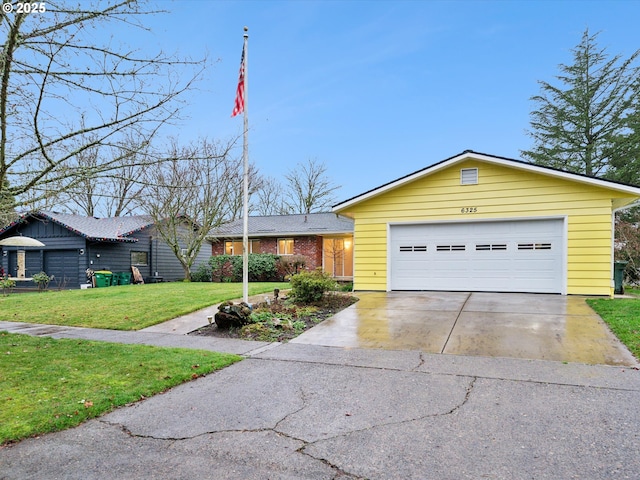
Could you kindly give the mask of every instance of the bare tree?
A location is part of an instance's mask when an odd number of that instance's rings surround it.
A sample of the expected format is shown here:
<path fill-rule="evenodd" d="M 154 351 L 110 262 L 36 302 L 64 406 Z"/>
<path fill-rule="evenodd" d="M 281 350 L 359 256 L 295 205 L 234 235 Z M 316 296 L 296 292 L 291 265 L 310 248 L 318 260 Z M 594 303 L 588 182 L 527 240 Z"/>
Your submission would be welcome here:
<path fill-rule="evenodd" d="M 229 203 L 230 207 L 227 220 L 231 221 L 242 217 L 243 212 L 244 190 L 243 182 L 244 178 L 244 166 L 235 172 L 235 176 L 228 179 L 230 193 Z M 262 187 L 263 180 L 254 164 L 250 164 L 248 173 L 249 187 L 249 213 L 253 212 L 255 207 L 251 202 L 251 198 L 256 195 Z"/>
<path fill-rule="evenodd" d="M 15 199 L 9 194 L 8 183 L 5 178 L 3 188 L 0 188 L 0 225 L 4 226 L 10 223 L 18 216 L 14 208 L 15 203 Z"/>
<path fill-rule="evenodd" d="M 98 192 L 101 186 L 98 179 L 91 176 L 87 176 L 81 175 L 81 170 L 79 169 L 77 177 L 68 179 L 75 184 L 75 188 L 60 188 L 60 195 L 64 195 L 68 196 L 68 203 L 77 206 L 78 209 L 71 207 L 72 213 L 81 213 L 90 216 L 95 216 L 98 205 L 99 196 Z M 87 171 L 92 171 L 99 165 L 99 148 L 95 146 L 86 149 L 78 153 L 73 162 L 80 166 L 84 166 Z"/>
<path fill-rule="evenodd" d="M 263 216 L 270 215 L 278 215 L 285 214 L 287 210 L 284 204 L 283 193 L 283 187 L 274 177 L 264 177 L 252 197 L 251 211 Z"/>
<path fill-rule="evenodd" d="M 75 185 L 61 188 L 59 203 L 66 205 L 70 211 L 90 216 L 108 217 L 126 215 L 134 212 L 138 206 L 136 202 L 144 187 L 140 180 L 143 169 L 141 165 L 154 162 L 144 159 L 148 155 L 146 143 L 141 144 L 134 139 L 128 138 L 120 144 L 103 151 L 112 158 L 118 158 L 117 162 L 113 162 L 113 169 L 98 176 L 90 175 L 84 176 L 82 166 L 88 172 L 92 171 L 100 161 L 98 148 L 87 149 L 76 156 L 72 163 L 78 167 L 76 178 L 67 179 Z"/>
<path fill-rule="evenodd" d="M 116 146 L 128 136 L 148 142 L 161 127 L 177 118 L 180 110 L 179 99 L 181 94 L 191 87 L 202 71 L 205 61 L 187 61 L 161 52 L 149 56 L 128 48 L 115 38 L 95 36 L 97 30 L 105 32 L 114 27 L 129 27 L 145 30 L 141 20 L 153 12 L 139 1 L 125 0 L 84 1 L 80 2 L 51 0 L 40 4 L 47 12 L 21 13 L 16 9 L 0 16 L 0 35 L 4 36 L 0 60 L 0 186 L 8 189 L 8 198 L 15 198 L 17 204 L 43 205 L 53 193 L 60 193 L 60 188 L 74 189 L 85 181 L 121 168 L 121 160 L 130 154 L 125 150 L 114 156 L 104 155 L 104 149 Z M 89 166 L 76 160 L 82 155 L 95 158 Z M 156 161 L 147 155 L 139 160 Z"/>
<path fill-rule="evenodd" d="M 209 231 L 228 218 L 233 208 L 233 200 L 235 184 L 228 181 L 237 177 L 239 169 L 242 169 L 242 162 L 230 155 L 233 143 L 223 144 L 211 142 L 205 139 L 201 139 L 196 143 L 183 148 L 173 139 L 170 158 L 153 168 L 148 169 L 145 176 L 146 186 L 141 197 L 141 206 L 153 219 L 158 233 L 169 246 L 182 265 L 186 279 L 191 279 L 191 268 Z"/>
<path fill-rule="evenodd" d="M 326 174 L 327 169 L 325 165 L 316 159 L 308 159 L 307 163 L 298 163 L 296 167 L 288 172 L 285 177 L 287 183 L 286 187 L 284 203 L 286 209 L 288 213 L 312 213 L 326 211 L 335 203 L 335 199 L 334 192 L 341 187 L 333 184 Z"/>

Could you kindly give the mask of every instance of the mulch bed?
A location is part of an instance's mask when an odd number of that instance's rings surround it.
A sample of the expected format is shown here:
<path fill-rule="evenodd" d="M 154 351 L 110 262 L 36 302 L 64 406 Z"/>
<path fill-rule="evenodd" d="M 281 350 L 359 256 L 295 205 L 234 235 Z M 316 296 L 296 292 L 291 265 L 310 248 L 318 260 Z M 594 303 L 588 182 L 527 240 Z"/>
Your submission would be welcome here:
<path fill-rule="evenodd" d="M 253 329 L 232 328 L 226 329 L 219 329 L 215 322 L 189 333 L 189 335 L 204 336 L 211 336 L 223 338 L 233 338 L 246 340 L 273 341 L 286 342 L 358 301 L 358 298 L 350 294 L 332 293 L 324 296 L 321 301 L 310 304 L 297 304 L 285 299 L 270 304 L 264 303 L 254 305 L 253 312 L 272 312 L 274 320 L 281 316 L 290 317 L 292 321 L 305 323 L 305 327 L 301 328 L 299 323 L 297 329 L 275 327 L 269 323 L 267 327 L 270 331 L 269 338 L 265 338 L 265 331 L 257 332 Z M 306 307 L 315 307 L 310 309 Z"/>

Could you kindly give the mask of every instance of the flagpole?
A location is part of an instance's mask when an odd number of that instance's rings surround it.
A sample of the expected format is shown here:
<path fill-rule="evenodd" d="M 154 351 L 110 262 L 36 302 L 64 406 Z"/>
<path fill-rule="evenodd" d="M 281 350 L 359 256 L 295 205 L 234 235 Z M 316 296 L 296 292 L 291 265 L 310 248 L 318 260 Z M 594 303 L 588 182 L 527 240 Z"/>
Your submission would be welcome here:
<path fill-rule="evenodd" d="M 248 178 L 249 172 L 248 149 L 248 55 L 248 27 L 244 26 L 244 43 L 243 47 L 244 51 L 244 113 L 243 120 L 244 124 L 243 141 L 243 162 L 244 166 L 243 185 L 243 301 L 248 304 Z"/>

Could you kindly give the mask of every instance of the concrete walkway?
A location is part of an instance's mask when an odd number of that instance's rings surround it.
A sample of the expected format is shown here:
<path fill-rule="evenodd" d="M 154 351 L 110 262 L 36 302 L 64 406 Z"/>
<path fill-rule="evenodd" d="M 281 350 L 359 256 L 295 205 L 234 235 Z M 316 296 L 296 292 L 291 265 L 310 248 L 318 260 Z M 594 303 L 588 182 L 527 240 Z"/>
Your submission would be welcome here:
<path fill-rule="evenodd" d="M 186 334 L 206 325 L 214 318 L 220 304 L 214 305 L 156 325 L 151 326 L 139 331 L 146 333 L 159 333 L 182 334 Z M 268 298 L 274 295 L 266 293 L 248 297 L 248 304 L 256 304 L 264 301 Z M 233 303 L 240 303 L 243 299 L 235 299 Z"/>
<path fill-rule="evenodd" d="M 0 328 L 25 333 L 131 342 L 207 348 L 244 354 L 248 358 L 223 370 L 86 423 L 77 428 L 32 439 L 0 450 L 0 479 L 268 479 L 613 479 L 638 478 L 640 442 L 640 371 L 635 367 L 593 365 L 522 359 L 424 353 L 419 351 L 349 348 L 293 343 L 279 345 L 149 332 L 119 332 L 1 323 Z"/>

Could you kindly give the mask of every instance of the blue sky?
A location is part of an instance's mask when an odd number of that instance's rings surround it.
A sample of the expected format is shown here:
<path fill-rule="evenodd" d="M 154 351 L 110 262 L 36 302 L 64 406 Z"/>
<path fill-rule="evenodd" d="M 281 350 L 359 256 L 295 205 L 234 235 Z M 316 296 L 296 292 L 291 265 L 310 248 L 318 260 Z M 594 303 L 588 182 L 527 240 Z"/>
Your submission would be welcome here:
<path fill-rule="evenodd" d="M 176 128 L 179 137 L 185 140 L 202 136 L 223 139 L 242 134 L 242 117 L 231 118 L 245 25 L 249 27 L 249 158 L 263 174 L 279 178 L 298 163 L 314 157 L 326 165 L 328 176 L 341 187 L 336 196 L 339 202 L 468 149 L 518 159 L 521 151 L 532 146 L 526 131 L 533 105 L 529 98 L 539 92 L 538 80 L 553 82 L 560 63 L 572 64 L 571 49 L 578 44 L 585 29 L 600 33 L 598 45 L 626 58 L 640 46 L 638 27 L 640 1 L 595 1 L 290 1 L 160 0 L 156 5 L 172 13 L 150 18 L 146 23 L 153 31 L 140 48 L 157 47 L 197 57 L 207 53 L 212 61 L 197 92 L 190 95 L 184 113 L 189 118 Z M 137 36 L 127 40 L 134 48 Z"/>

